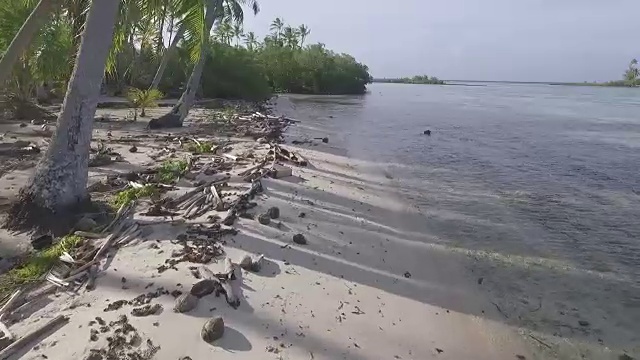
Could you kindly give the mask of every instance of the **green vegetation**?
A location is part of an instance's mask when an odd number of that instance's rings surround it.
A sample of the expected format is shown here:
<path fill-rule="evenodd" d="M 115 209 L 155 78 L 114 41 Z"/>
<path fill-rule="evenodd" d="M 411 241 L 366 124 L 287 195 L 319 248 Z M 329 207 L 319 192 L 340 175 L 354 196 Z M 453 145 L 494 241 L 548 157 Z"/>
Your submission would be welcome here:
<path fill-rule="evenodd" d="M 430 77 L 427 75 L 417 75 L 410 78 L 409 77 L 399 78 L 391 78 L 373 79 L 373 82 L 384 83 L 392 83 L 413 84 L 426 84 L 445 85 L 446 83 L 436 77 Z"/>
<path fill-rule="evenodd" d="M 38 280 L 49 271 L 59 258 L 65 252 L 69 252 L 74 248 L 80 244 L 83 239 L 75 235 L 67 235 L 57 243 L 45 250 L 31 254 L 21 265 L 11 270 L 0 277 L 0 292 L 4 293 L 24 284 Z"/>
<path fill-rule="evenodd" d="M 202 154 L 211 153 L 215 150 L 216 146 L 214 143 L 206 141 L 193 141 L 186 145 L 187 150 L 195 154 Z"/>
<path fill-rule="evenodd" d="M 130 203 L 132 201 L 142 198 L 146 198 L 151 197 L 157 194 L 158 190 L 155 186 L 151 185 L 145 185 L 141 187 L 130 187 L 121 191 L 117 192 L 111 201 L 111 205 L 115 208 L 119 208 L 123 205 Z"/>
<path fill-rule="evenodd" d="M 171 184 L 175 182 L 178 178 L 182 176 L 188 171 L 189 167 L 189 162 L 186 160 L 165 160 L 162 164 L 157 174 L 157 180 L 162 183 L 167 184 Z"/>
<path fill-rule="evenodd" d="M 198 23 L 188 25 L 187 21 L 195 21 L 196 13 L 190 12 L 181 19 L 180 10 L 162 6 L 153 9 L 140 5 L 145 2 L 130 0 L 133 13 L 126 16 L 117 26 L 116 33 L 107 64 L 104 91 L 111 96 L 126 96 L 132 106 L 134 121 L 139 116 L 146 117 L 145 110 L 156 105 L 157 100 L 165 96 L 179 98 L 198 58 L 201 45 L 205 60 L 199 90 L 199 96 L 210 98 L 244 99 L 258 101 L 269 98 L 272 93 L 340 94 L 360 94 L 366 92 L 366 85 L 372 81 L 367 68 L 349 55 L 335 53 L 319 43 L 309 45 L 305 42 L 312 31 L 305 25 L 291 27 L 278 18 L 271 25 L 272 32 L 261 40 L 253 32 L 243 33 L 242 22 L 233 16 L 226 17 L 215 29 L 209 39 L 198 40 Z M 34 114 L 32 104 L 62 100 L 73 66 L 69 59 L 73 57 L 79 45 L 78 37 L 84 21 L 85 10 L 70 6 L 57 10 L 32 41 L 26 53 L 18 61 L 5 88 L 0 95 L 0 106 L 11 111 L 16 118 L 30 118 Z M 2 0 L 0 11 L 0 52 L 4 52 L 38 1 Z M 162 35 L 171 39 L 179 36 L 176 47 L 159 81 L 158 90 L 149 87 L 165 52 Z M 178 31 L 182 25 L 187 29 L 182 34 Z M 159 32 L 160 28 L 168 29 L 168 34 Z"/>
<path fill-rule="evenodd" d="M 134 109 L 134 117 L 133 121 L 137 121 L 138 109 L 141 109 L 140 115 L 142 118 L 146 116 L 145 108 L 157 107 L 157 101 L 163 97 L 163 94 L 159 90 L 155 89 L 151 89 L 145 90 L 134 88 L 130 88 L 126 95 L 127 99 L 131 105 Z"/>
<path fill-rule="evenodd" d="M 630 87 L 636 87 L 640 86 L 640 71 L 638 68 L 638 59 L 632 59 L 628 66 L 627 70 L 624 72 L 622 80 L 614 81 L 607 82 L 601 85 L 607 86 Z"/>
<path fill-rule="evenodd" d="M 274 23 L 273 32 L 260 42 L 254 33 L 243 34 L 242 29 L 224 21 L 216 30 L 205 52 L 206 60 L 201 81 L 202 96 L 209 98 L 225 98 L 255 100 L 262 100 L 270 97 L 273 92 L 284 93 L 329 94 L 360 94 L 366 92 L 366 85 L 372 81 L 367 67 L 346 54 L 338 54 L 325 48 L 324 44 L 304 45 L 310 30 L 304 25 L 294 28 L 285 25 L 279 18 Z M 167 67 L 166 73 L 159 85 L 159 89 L 170 96 L 175 96 L 191 71 L 187 48 L 177 48 L 178 56 L 171 60 Z M 151 66 L 144 77 L 150 77 L 155 68 Z M 149 54 L 149 61 L 153 62 L 153 55 Z"/>

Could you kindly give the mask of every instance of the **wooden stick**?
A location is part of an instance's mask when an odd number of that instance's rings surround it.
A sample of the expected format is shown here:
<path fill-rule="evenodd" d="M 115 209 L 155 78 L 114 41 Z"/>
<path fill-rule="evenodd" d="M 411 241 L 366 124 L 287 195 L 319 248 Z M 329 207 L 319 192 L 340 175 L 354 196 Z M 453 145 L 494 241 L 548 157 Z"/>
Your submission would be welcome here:
<path fill-rule="evenodd" d="M 91 232 L 81 231 L 75 231 L 74 234 L 80 236 L 88 238 L 96 239 L 103 238 L 104 236 L 104 234 L 95 233 Z"/>
<path fill-rule="evenodd" d="M 102 233 L 106 233 L 120 218 L 120 217 L 125 210 L 128 204 L 122 204 L 116 213 L 116 214 L 112 222 L 107 225 L 103 230 Z"/>
<path fill-rule="evenodd" d="M 17 340 L 0 352 L 0 360 L 6 360 L 11 356 L 17 351 L 21 349 L 33 341 L 37 340 L 39 338 L 47 332 L 64 323 L 68 321 L 68 317 L 63 315 L 59 315 L 44 325 Z"/>
<path fill-rule="evenodd" d="M 20 296 L 23 292 L 23 289 L 17 289 L 5 304 L 0 309 L 0 321 L 3 319 L 5 315 L 17 301 Z"/>
<path fill-rule="evenodd" d="M 211 194 L 212 194 L 215 201 L 214 205 L 215 207 L 216 212 L 217 211 L 221 210 L 224 204 L 215 186 L 215 184 L 212 184 L 210 188 Z"/>
<path fill-rule="evenodd" d="M 5 337 L 12 341 L 16 338 L 15 337 L 13 334 L 4 323 L 0 321 L 0 330 L 4 333 Z"/>
<path fill-rule="evenodd" d="M 88 275 L 88 279 L 86 285 L 86 290 L 90 291 L 94 289 L 95 289 L 95 284 L 97 276 L 98 266 L 94 264 L 89 268 Z"/>

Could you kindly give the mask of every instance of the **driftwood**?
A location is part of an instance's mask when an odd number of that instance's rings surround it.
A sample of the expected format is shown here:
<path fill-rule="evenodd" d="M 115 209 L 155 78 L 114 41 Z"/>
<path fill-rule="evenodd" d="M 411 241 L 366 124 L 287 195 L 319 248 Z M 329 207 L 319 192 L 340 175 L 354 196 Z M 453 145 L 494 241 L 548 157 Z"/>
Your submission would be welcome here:
<path fill-rule="evenodd" d="M 15 337 L 13 334 L 4 323 L 5 322 L 0 321 L 0 330 L 4 333 L 4 337 L 9 340 L 12 341 L 16 338 Z"/>
<path fill-rule="evenodd" d="M 86 290 L 91 290 L 95 289 L 95 283 L 97 276 L 98 266 L 94 264 L 93 264 L 89 267 L 88 274 L 88 279 L 86 285 Z"/>
<path fill-rule="evenodd" d="M 0 321 L 4 320 L 7 314 L 17 302 L 20 298 L 24 291 L 23 289 L 17 289 L 11 296 L 5 304 L 0 309 Z"/>
<path fill-rule="evenodd" d="M 261 180 L 257 180 L 252 183 L 251 188 L 246 191 L 238 197 L 231 207 L 227 212 L 225 216 L 222 220 L 222 224 L 230 226 L 234 223 L 236 218 L 246 210 L 247 205 L 250 199 L 252 199 L 257 193 L 262 191 L 262 185 L 260 181 Z"/>
<path fill-rule="evenodd" d="M 0 352 L 0 360 L 5 360 L 12 356 L 16 352 L 58 326 L 68 321 L 67 317 L 63 315 L 59 315 L 44 325 L 17 340 Z"/>
<path fill-rule="evenodd" d="M 208 267 L 204 266 L 200 266 L 201 273 L 206 279 L 214 281 L 216 284 L 216 297 L 220 294 L 224 295 L 227 303 L 235 309 L 240 305 L 240 300 L 238 295 L 236 295 L 231 284 L 236 278 L 233 274 L 236 265 L 231 263 L 231 261 L 228 258 L 224 260 L 232 264 L 230 270 L 225 270 L 225 272 L 216 274 L 211 271 Z"/>
<path fill-rule="evenodd" d="M 209 189 L 212 195 L 215 210 L 218 211 L 222 210 L 222 209 L 224 205 L 223 201 L 220 196 L 216 188 L 215 184 L 212 184 Z"/>

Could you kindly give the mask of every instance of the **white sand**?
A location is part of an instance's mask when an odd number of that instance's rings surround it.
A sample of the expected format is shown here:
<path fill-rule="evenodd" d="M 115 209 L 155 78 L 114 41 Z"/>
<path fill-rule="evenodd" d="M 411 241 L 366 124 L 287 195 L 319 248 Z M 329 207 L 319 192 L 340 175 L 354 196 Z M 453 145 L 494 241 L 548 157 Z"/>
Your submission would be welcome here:
<path fill-rule="evenodd" d="M 500 312 L 478 291 L 477 279 L 462 268 L 460 254 L 451 254 L 429 244 L 421 233 L 420 214 L 394 194 L 394 183 L 376 165 L 346 158 L 339 144 L 331 143 L 299 147 L 300 153 L 311 162 L 308 168 L 294 168 L 294 177 L 263 180 L 266 192 L 259 197 L 257 213 L 273 205 L 280 208 L 282 227 L 261 225 L 255 220 L 241 219 L 235 223 L 241 233 L 227 239 L 226 251 L 233 260 L 244 254 L 264 254 L 267 261 L 261 273 L 242 272 L 242 305 L 236 310 L 212 295 L 201 299 L 196 310 L 186 314 L 173 313 L 173 296 L 162 296 L 152 302 L 164 305 L 162 314 L 139 318 L 128 316 L 144 340 L 149 339 L 161 347 L 154 359 L 175 360 L 188 355 L 192 360 L 220 359 L 516 359 L 519 354 L 527 359 L 542 358 L 518 333 L 518 329 L 502 324 Z M 108 322 L 130 312 L 132 307 L 126 305 L 118 311 L 102 312 L 108 304 L 119 299 L 130 299 L 161 286 L 168 290 L 187 291 L 196 280 L 189 272 L 187 263 L 177 264 L 178 271 L 171 270 L 158 274 L 156 269 L 178 246 L 170 243 L 183 227 L 163 224 L 151 227 L 139 245 L 119 249 L 112 261 L 103 262 L 95 291 L 57 294 L 41 300 L 22 316 L 26 319 L 11 325 L 11 330 L 19 336 L 60 314 L 69 315 L 70 321 L 26 353 L 25 359 L 84 359 L 91 350 L 106 344 L 106 335 L 101 334 L 98 342 L 89 342 L 89 322 L 99 315 Z M 200 330 L 207 318 L 219 315 L 225 319 L 225 336 L 212 346 L 200 339 Z M 124 146 L 115 146 L 131 164 L 117 164 L 122 171 L 150 162 L 142 145 L 138 154 L 129 154 Z M 290 241 L 295 233 L 304 233 L 309 243 L 305 247 Z M 222 271 L 222 261 L 209 265 L 213 271 Z M 13 175 L 17 181 L 28 175 L 27 171 Z M 293 134 L 306 131 L 304 124 L 300 124 Z M 97 177 L 105 174 L 94 169 L 92 175 Z M 104 130 L 97 130 L 97 137 L 104 136 Z M 238 147 L 254 147 L 251 142 Z M 154 242 L 160 249 L 149 248 Z M 272 345 L 277 351 L 267 352 Z"/>

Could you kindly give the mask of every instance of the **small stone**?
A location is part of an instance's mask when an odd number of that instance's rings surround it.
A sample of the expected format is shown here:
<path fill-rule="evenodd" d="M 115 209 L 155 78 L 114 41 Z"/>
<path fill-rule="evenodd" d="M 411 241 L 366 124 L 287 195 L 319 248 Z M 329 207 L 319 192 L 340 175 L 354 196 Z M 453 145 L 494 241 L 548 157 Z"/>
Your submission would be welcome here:
<path fill-rule="evenodd" d="M 445 351 L 439 348 L 435 348 L 435 349 L 437 352 L 439 354 Z"/>
<path fill-rule="evenodd" d="M 479 277 L 481 278 L 478 278 L 477 282 L 480 286 L 483 282 L 484 278 L 483 277 Z"/>
<path fill-rule="evenodd" d="M 124 277 L 121 278 L 121 283 L 126 283 L 127 281 L 128 280 Z"/>
<path fill-rule="evenodd" d="M 135 153 L 139 150 L 138 149 L 135 145 L 133 146 L 128 150 L 130 151 L 128 152 Z"/>
<path fill-rule="evenodd" d="M 329 141 L 328 137 L 324 137 L 322 140 L 323 143 L 328 143 Z"/>
<path fill-rule="evenodd" d="M 634 360 L 634 358 L 626 354 L 623 354 L 618 357 L 619 360 Z"/>
<path fill-rule="evenodd" d="M 247 255 L 245 255 L 238 261 L 238 265 L 243 269 L 249 271 L 252 269 L 253 260 L 252 260 L 251 256 Z"/>
<path fill-rule="evenodd" d="M 293 242 L 300 245 L 306 245 L 307 243 L 307 241 L 303 234 L 295 234 L 293 237 Z"/>
<path fill-rule="evenodd" d="M 94 229 L 97 225 L 97 224 L 94 220 L 89 217 L 83 217 L 75 224 L 75 228 L 76 230 L 85 231 L 90 231 Z"/>
<path fill-rule="evenodd" d="M 27 124 L 25 123 L 20 123 L 19 126 L 21 128 L 23 128 L 27 126 Z"/>
<path fill-rule="evenodd" d="M 304 212 L 300 212 L 298 216 L 300 218 L 304 218 L 306 217 L 306 213 Z"/>
<path fill-rule="evenodd" d="M 211 343 L 219 339 L 223 336 L 224 332 L 224 328 L 225 326 L 222 317 L 214 317 L 216 318 L 209 319 L 204 325 L 201 331 L 201 336 L 204 341 L 208 343 Z"/>
<path fill-rule="evenodd" d="M 404 273 L 404 277 L 407 278 L 411 278 L 412 275 L 411 274 L 409 271 L 407 271 Z"/>
<path fill-rule="evenodd" d="M 275 219 L 279 218 L 280 214 L 280 211 L 278 207 L 272 207 L 268 209 L 267 214 L 272 218 L 270 219 Z"/>
<path fill-rule="evenodd" d="M 208 279 L 204 279 L 194 284 L 189 293 L 197 298 L 201 298 L 214 292 L 219 283 L 214 280 Z"/>
<path fill-rule="evenodd" d="M 260 139 L 259 137 L 256 141 L 260 144 L 266 144 L 268 142 L 266 138 L 262 137 Z"/>
<path fill-rule="evenodd" d="M 251 269 L 249 269 L 253 272 L 259 272 L 262 268 L 264 261 L 264 255 L 260 255 L 257 259 L 258 260 L 253 261 L 251 265 Z"/>
<path fill-rule="evenodd" d="M 426 130 L 422 133 L 425 135 L 426 135 L 430 136 L 431 134 L 431 130 Z"/>
<path fill-rule="evenodd" d="M 175 312 L 182 313 L 188 312 L 192 310 L 197 306 L 198 302 L 198 298 L 190 293 L 185 293 L 177 298 L 175 303 L 174 310 Z"/>
<path fill-rule="evenodd" d="M 258 217 L 258 222 L 263 225 L 269 225 L 271 220 L 271 216 L 267 213 L 263 213 L 265 214 L 260 214 Z"/>
<path fill-rule="evenodd" d="M 586 327 L 590 325 L 591 324 L 587 321 L 583 320 L 579 320 L 578 322 L 580 326 Z"/>

